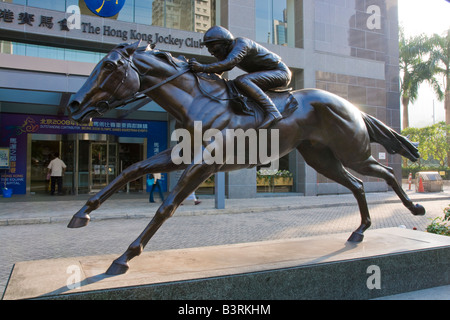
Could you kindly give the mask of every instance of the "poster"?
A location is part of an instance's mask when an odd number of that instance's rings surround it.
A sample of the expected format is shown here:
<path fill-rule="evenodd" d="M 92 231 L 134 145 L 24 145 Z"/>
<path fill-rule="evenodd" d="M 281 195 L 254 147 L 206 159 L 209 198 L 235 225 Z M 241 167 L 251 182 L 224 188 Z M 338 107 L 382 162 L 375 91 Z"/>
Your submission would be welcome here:
<path fill-rule="evenodd" d="M 10 149 L 8 148 L 0 148 L 0 169 L 9 169 L 10 167 L 10 162 L 9 164 L 10 158 Z"/>

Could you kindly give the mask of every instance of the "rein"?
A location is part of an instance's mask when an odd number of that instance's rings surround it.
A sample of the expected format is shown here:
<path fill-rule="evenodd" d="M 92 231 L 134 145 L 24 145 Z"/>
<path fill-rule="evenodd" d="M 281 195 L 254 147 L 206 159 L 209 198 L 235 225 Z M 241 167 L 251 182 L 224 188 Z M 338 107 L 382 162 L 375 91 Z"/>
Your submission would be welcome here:
<path fill-rule="evenodd" d="M 232 97 L 230 98 L 221 98 L 214 96 L 206 91 L 202 86 L 200 82 L 200 77 L 195 73 L 194 73 L 198 88 L 203 95 L 209 98 L 214 101 L 218 102 L 225 101 L 235 101 L 242 97 L 238 96 L 234 96 L 231 94 Z M 222 79 L 224 82 L 227 87 L 228 85 L 225 81 L 225 80 Z M 230 88 L 228 87 L 229 91 L 231 92 Z"/>
<path fill-rule="evenodd" d="M 139 92 L 137 92 L 131 96 L 131 97 L 116 101 L 112 103 L 109 107 L 111 109 L 126 105 L 126 104 L 141 100 L 145 98 L 151 99 L 144 95 L 166 84 L 187 72 L 191 70 L 187 67 L 186 69 L 182 69 L 176 73 L 171 76 L 167 78 L 163 81 L 159 83 L 154 85 L 151 87 Z"/>

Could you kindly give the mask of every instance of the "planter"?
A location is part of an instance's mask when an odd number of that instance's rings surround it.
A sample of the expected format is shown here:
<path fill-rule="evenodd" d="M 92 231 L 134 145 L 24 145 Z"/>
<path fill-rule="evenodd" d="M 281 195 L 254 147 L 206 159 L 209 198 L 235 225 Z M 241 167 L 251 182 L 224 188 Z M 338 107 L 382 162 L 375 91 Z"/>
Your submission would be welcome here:
<path fill-rule="evenodd" d="M 293 184 L 293 178 L 291 177 L 278 177 L 274 179 L 274 185 L 277 186 L 292 186 Z"/>
<path fill-rule="evenodd" d="M 264 177 L 257 177 L 257 192 L 267 192 L 271 193 L 282 192 L 290 192 L 292 188 L 293 184 L 293 178 L 291 177 L 269 176 Z"/>
<path fill-rule="evenodd" d="M 215 185 L 214 181 L 206 181 L 202 183 L 199 187 L 199 188 L 203 188 L 214 187 Z"/>
<path fill-rule="evenodd" d="M 272 186 L 270 185 L 277 186 L 292 186 L 293 184 L 293 178 L 291 177 L 283 177 L 265 178 L 257 177 L 257 186 Z"/>
<path fill-rule="evenodd" d="M 259 177 L 257 177 L 257 186 L 269 186 L 269 181 L 271 180 L 263 178 Z"/>

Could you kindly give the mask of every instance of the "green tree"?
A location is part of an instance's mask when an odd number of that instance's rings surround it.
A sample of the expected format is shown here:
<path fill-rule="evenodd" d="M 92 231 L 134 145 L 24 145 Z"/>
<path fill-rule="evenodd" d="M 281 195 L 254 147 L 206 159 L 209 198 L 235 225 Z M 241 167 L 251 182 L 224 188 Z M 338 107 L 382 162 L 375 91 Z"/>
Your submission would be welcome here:
<path fill-rule="evenodd" d="M 450 136 L 450 126 L 445 124 L 444 121 L 436 124 L 422 128 L 416 128 L 410 127 L 402 131 L 402 134 L 408 136 L 411 141 L 414 141 L 419 143 L 418 149 L 421 156 L 418 162 L 419 167 L 422 165 L 422 160 L 427 160 L 431 158 L 439 161 L 441 166 L 445 166 L 447 158 L 447 152 L 450 148 L 447 137 Z"/>
<path fill-rule="evenodd" d="M 427 145 L 428 153 L 424 159 L 432 158 L 439 161 L 441 166 L 445 166 L 447 157 L 447 152 L 449 149 L 447 137 L 450 132 L 448 126 L 443 122 L 423 128 L 424 134 L 427 138 Z"/>
<path fill-rule="evenodd" d="M 422 165 L 422 160 L 425 154 L 427 153 L 426 148 L 426 138 L 420 128 L 410 127 L 408 127 L 401 131 L 402 135 L 407 136 L 410 140 L 415 142 L 418 143 L 418 148 L 420 155 L 420 157 L 416 163 L 419 167 Z M 404 161 L 404 166 L 406 166 L 408 161 Z M 407 160 L 406 158 L 403 159 Z"/>

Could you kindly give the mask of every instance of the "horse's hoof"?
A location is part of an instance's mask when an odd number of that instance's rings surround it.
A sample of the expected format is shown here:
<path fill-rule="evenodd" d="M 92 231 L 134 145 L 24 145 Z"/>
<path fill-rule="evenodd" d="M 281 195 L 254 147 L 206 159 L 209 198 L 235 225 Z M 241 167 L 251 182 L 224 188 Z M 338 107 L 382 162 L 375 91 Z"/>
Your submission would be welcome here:
<path fill-rule="evenodd" d="M 421 216 L 425 215 L 426 210 L 425 209 L 422 205 L 418 204 L 417 204 L 415 205 L 411 208 L 411 210 L 412 214 L 417 216 Z"/>
<path fill-rule="evenodd" d="M 70 228 L 80 228 L 88 225 L 90 218 L 88 214 L 85 215 L 81 217 L 79 217 L 75 215 L 72 218 L 67 227 Z"/>
<path fill-rule="evenodd" d="M 128 271 L 129 267 L 128 264 L 121 264 L 115 261 L 111 264 L 111 265 L 106 272 L 107 275 L 117 275 L 124 274 Z"/>
<path fill-rule="evenodd" d="M 347 241 L 350 242 L 362 242 L 364 237 L 364 234 L 355 232 L 354 231 L 350 237 L 349 237 Z"/>

